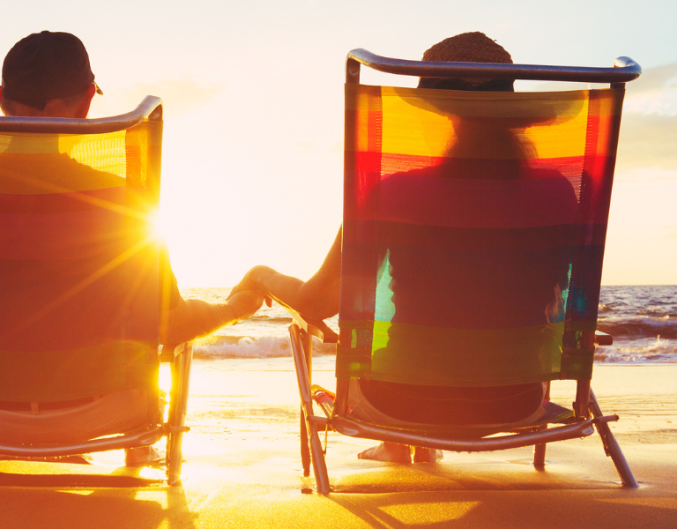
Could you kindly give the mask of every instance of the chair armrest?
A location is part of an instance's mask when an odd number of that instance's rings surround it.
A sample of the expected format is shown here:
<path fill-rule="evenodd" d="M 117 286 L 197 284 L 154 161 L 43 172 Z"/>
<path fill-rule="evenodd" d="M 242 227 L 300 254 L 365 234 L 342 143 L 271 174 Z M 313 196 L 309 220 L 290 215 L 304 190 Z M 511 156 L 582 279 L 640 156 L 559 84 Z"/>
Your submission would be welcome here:
<path fill-rule="evenodd" d="M 595 344 L 601 346 L 613 345 L 613 337 L 609 334 L 599 331 L 595 331 Z"/>
<path fill-rule="evenodd" d="M 338 343 L 338 335 L 332 330 L 321 320 L 306 320 L 299 314 L 288 309 L 288 311 L 297 325 L 311 336 L 315 336 L 317 338 L 323 343 L 333 344 Z"/>
<path fill-rule="evenodd" d="M 190 342 L 185 342 L 175 347 L 173 350 L 165 349 L 164 345 L 160 357 L 160 362 L 174 362 L 175 358 L 180 355 L 185 351 L 187 347 Z"/>

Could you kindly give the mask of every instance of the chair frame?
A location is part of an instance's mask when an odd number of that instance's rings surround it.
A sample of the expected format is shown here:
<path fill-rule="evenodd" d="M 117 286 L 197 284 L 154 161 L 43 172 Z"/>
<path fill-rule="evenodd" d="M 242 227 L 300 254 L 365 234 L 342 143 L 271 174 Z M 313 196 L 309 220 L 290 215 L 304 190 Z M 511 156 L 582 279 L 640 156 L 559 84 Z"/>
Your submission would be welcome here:
<path fill-rule="evenodd" d="M 15 457 L 48 457 L 63 456 L 153 445 L 163 437 L 167 437 L 167 480 L 170 485 L 177 485 L 180 481 L 183 433 L 189 431 L 186 421 L 190 371 L 193 351 L 191 341 L 178 346 L 172 351 L 163 351 L 161 362 L 171 362 L 171 384 L 168 422 L 161 424 L 150 425 L 148 430 L 136 433 L 130 433 L 73 443 L 64 443 L 46 446 L 8 445 L 0 443 L 0 455 Z M 80 134 L 98 134 L 125 130 L 138 124 L 145 120 L 161 121 L 163 116 L 163 103 L 159 97 L 146 96 L 136 109 L 128 113 L 110 117 L 94 119 L 24 117 L 0 117 L 0 132 Z M 159 152 L 153 163 L 159 170 L 161 162 Z M 152 191 L 159 192 L 159 185 Z"/>
<path fill-rule="evenodd" d="M 490 438 L 455 439 L 437 432 L 422 431 L 415 433 L 401 429 L 371 425 L 349 418 L 347 413 L 348 380 L 337 380 L 336 398 L 332 411 L 320 406 L 325 416 L 317 416 L 313 410 L 313 396 L 311 392 L 312 354 L 312 335 L 324 343 L 338 343 L 339 337 L 321 322 L 308 322 L 296 313 L 291 313 L 294 320 L 289 331 L 301 401 L 301 452 L 304 475 L 309 477 L 311 461 L 318 492 L 327 495 L 331 489 L 322 447 L 317 431 L 330 429 L 349 436 L 461 452 L 493 451 L 534 445 L 534 467 L 540 471 L 544 468 L 546 443 L 589 436 L 596 430 L 600 436 L 607 456 L 611 457 L 624 487 L 637 488 L 638 484 L 608 424 L 619 419 L 618 415 L 603 415 L 589 380 L 577 381 L 576 400 L 573 404 L 574 423 L 550 428 L 546 425 L 534 427 L 522 432 Z M 641 67 L 628 57 L 620 57 L 615 60 L 613 68 L 601 68 L 455 62 L 431 62 L 402 60 L 379 56 L 363 49 L 355 49 L 348 53 L 346 65 L 346 84 L 360 84 L 360 65 L 387 73 L 410 76 L 446 78 L 461 77 L 604 83 L 610 83 L 612 88 L 623 88 L 626 83 L 641 76 Z M 612 345 L 613 337 L 600 332 L 583 332 L 582 347 L 592 348 L 596 345 Z"/>

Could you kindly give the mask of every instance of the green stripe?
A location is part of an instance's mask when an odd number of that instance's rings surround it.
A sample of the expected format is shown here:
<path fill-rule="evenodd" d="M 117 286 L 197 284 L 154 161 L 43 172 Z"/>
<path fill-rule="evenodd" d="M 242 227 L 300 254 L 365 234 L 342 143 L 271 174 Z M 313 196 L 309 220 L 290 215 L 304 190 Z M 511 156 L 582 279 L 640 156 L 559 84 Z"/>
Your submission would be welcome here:
<path fill-rule="evenodd" d="M 371 356 L 369 347 L 363 347 L 351 348 L 338 346 L 337 350 L 336 369 L 336 375 L 337 379 L 346 379 L 369 378 L 370 372 L 370 364 Z"/>
<path fill-rule="evenodd" d="M 0 351 L 0 401 L 23 402 L 56 402 L 96 396 L 130 387 L 150 387 L 157 384 L 157 348 L 156 343 L 113 341 L 100 345 L 76 349 L 44 352 L 26 352 Z"/>
<path fill-rule="evenodd" d="M 458 386 L 497 386 L 559 379 L 562 339 L 564 328 L 564 322 L 514 329 L 452 329 L 376 321 L 374 327 L 370 377 L 376 380 L 423 385 Z"/>
<path fill-rule="evenodd" d="M 578 348 L 580 349 L 569 348 L 565 349 L 562 359 L 562 379 L 575 380 L 591 380 L 594 360 L 595 347 L 591 348 Z"/>

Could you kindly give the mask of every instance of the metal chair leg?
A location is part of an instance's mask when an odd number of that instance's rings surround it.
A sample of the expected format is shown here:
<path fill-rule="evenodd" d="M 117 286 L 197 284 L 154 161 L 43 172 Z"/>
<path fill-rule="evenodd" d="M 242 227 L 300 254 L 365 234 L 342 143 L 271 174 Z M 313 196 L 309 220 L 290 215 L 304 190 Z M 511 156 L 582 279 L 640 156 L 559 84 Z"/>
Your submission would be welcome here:
<path fill-rule="evenodd" d="M 177 357 L 172 365 L 172 397 L 170 403 L 170 412 L 167 459 L 167 478 L 170 485 L 180 484 L 180 478 L 182 462 L 182 445 L 183 433 L 187 431 L 186 423 L 192 353 L 192 344 L 187 344 L 182 354 Z M 176 383 L 176 390 L 173 389 Z"/>
<path fill-rule="evenodd" d="M 609 427 L 607 423 L 597 423 L 596 428 L 602 440 L 606 454 L 610 456 L 619 475 L 624 487 L 635 488 L 639 486 L 625 458 L 619 445 Z M 589 409 L 595 419 L 603 415 L 593 391 L 591 389 L 590 394 Z"/>
<path fill-rule="evenodd" d="M 328 494 L 330 491 L 329 479 L 325 459 L 323 448 L 317 431 L 317 424 L 310 424 L 310 442 L 313 468 L 317 489 L 320 494 Z"/>
<path fill-rule="evenodd" d="M 300 412 L 300 440 L 301 456 L 303 471 L 303 475 L 307 478 L 310 474 L 311 456 L 309 446 L 309 439 L 307 430 L 305 413 L 302 404 Z"/>
<path fill-rule="evenodd" d="M 544 443 L 542 444 L 538 444 L 534 446 L 534 454 L 533 463 L 536 470 L 545 470 L 545 462 L 546 446 L 548 446 Z"/>
<path fill-rule="evenodd" d="M 317 431 L 317 425 L 314 420 L 312 397 L 310 389 L 310 359 L 306 357 L 304 350 L 307 346 L 308 356 L 313 353 L 310 348 L 310 336 L 302 336 L 302 331 L 295 322 L 289 328 L 290 339 L 302 406 L 301 418 L 305 425 L 301 427 L 302 459 L 304 451 L 307 447 L 305 440 L 309 438 L 310 444 L 310 459 L 312 463 L 318 493 L 325 494 L 330 493 L 329 481 L 321 443 Z M 303 461 L 305 475 L 306 462 Z"/>
<path fill-rule="evenodd" d="M 545 469 L 545 465 L 546 443 L 534 445 L 534 456 L 533 463 L 535 469 L 541 471 Z M 545 385 L 544 400 L 550 400 L 550 395 L 551 383 L 548 381 Z M 541 431 L 547 429 L 547 425 L 545 425 L 540 428 Z"/>

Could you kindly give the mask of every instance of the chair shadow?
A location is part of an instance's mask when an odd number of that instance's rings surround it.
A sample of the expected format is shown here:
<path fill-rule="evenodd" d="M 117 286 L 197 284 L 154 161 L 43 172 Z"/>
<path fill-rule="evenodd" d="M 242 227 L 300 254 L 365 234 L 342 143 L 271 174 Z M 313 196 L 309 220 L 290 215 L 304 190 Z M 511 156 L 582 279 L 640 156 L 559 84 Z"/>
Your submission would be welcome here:
<path fill-rule="evenodd" d="M 570 526 L 587 527 L 599 527 L 599 521 L 604 520 L 603 525 L 609 527 L 642 526 L 644 522 L 654 527 L 671 527 L 673 522 L 674 510 L 668 506 L 657 506 L 663 498 L 645 495 L 642 501 L 630 503 L 621 498 L 610 498 L 606 495 L 601 496 L 593 492 L 587 496 L 573 495 L 563 501 L 553 501 L 553 495 L 542 496 L 534 494 L 527 497 L 522 494 L 506 496 L 474 491 L 452 496 L 433 493 L 374 495 L 332 494 L 328 499 L 372 527 L 382 529 L 401 529 L 415 527 L 439 528 L 446 527 L 563 527 L 562 522 L 569 519 Z"/>
<path fill-rule="evenodd" d="M 559 468 L 555 471 L 549 472 L 547 467 L 542 471 L 535 469 L 529 459 L 517 459 L 508 461 L 468 462 L 457 463 L 453 461 L 445 461 L 437 464 L 425 463 L 402 465 L 382 463 L 366 464 L 364 471 L 355 469 L 351 472 L 343 475 L 335 482 L 333 490 L 338 493 L 355 494 L 429 492 L 503 491 L 569 490 L 614 489 L 618 488 L 617 484 L 604 480 L 597 480 L 582 476 L 570 469 Z"/>
<path fill-rule="evenodd" d="M 408 527 L 561 527 L 563 521 L 569 520 L 571 526 L 585 519 L 580 527 L 591 527 L 604 520 L 604 526 L 615 527 L 641 526 L 643 520 L 655 520 L 655 527 L 669 527 L 661 524 L 674 518 L 674 506 L 666 504 L 664 493 L 655 488 L 626 489 L 618 483 L 592 477 L 587 473 L 559 468 L 550 472 L 536 472 L 527 458 L 487 463 L 494 468 L 486 468 L 483 462 L 471 469 L 467 463 L 457 465 L 451 462 L 436 464 L 390 465 L 375 472 L 373 468 L 341 476 L 334 484 L 333 492 L 326 498 L 374 528 L 397 529 Z M 627 525 L 634 520 L 638 525 Z"/>
<path fill-rule="evenodd" d="M 0 472 L 0 507 L 3 529 L 42 527 L 75 529 L 96 527 L 101 529 L 114 528 L 155 529 L 161 527 L 195 529 L 195 520 L 198 515 L 189 509 L 182 485 L 170 486 L 162 479 L 149 479 L 140 475 L 142 469 L 121 467 L 106 475 L 86 475 L 70 474 L 44 475 Z"/>

